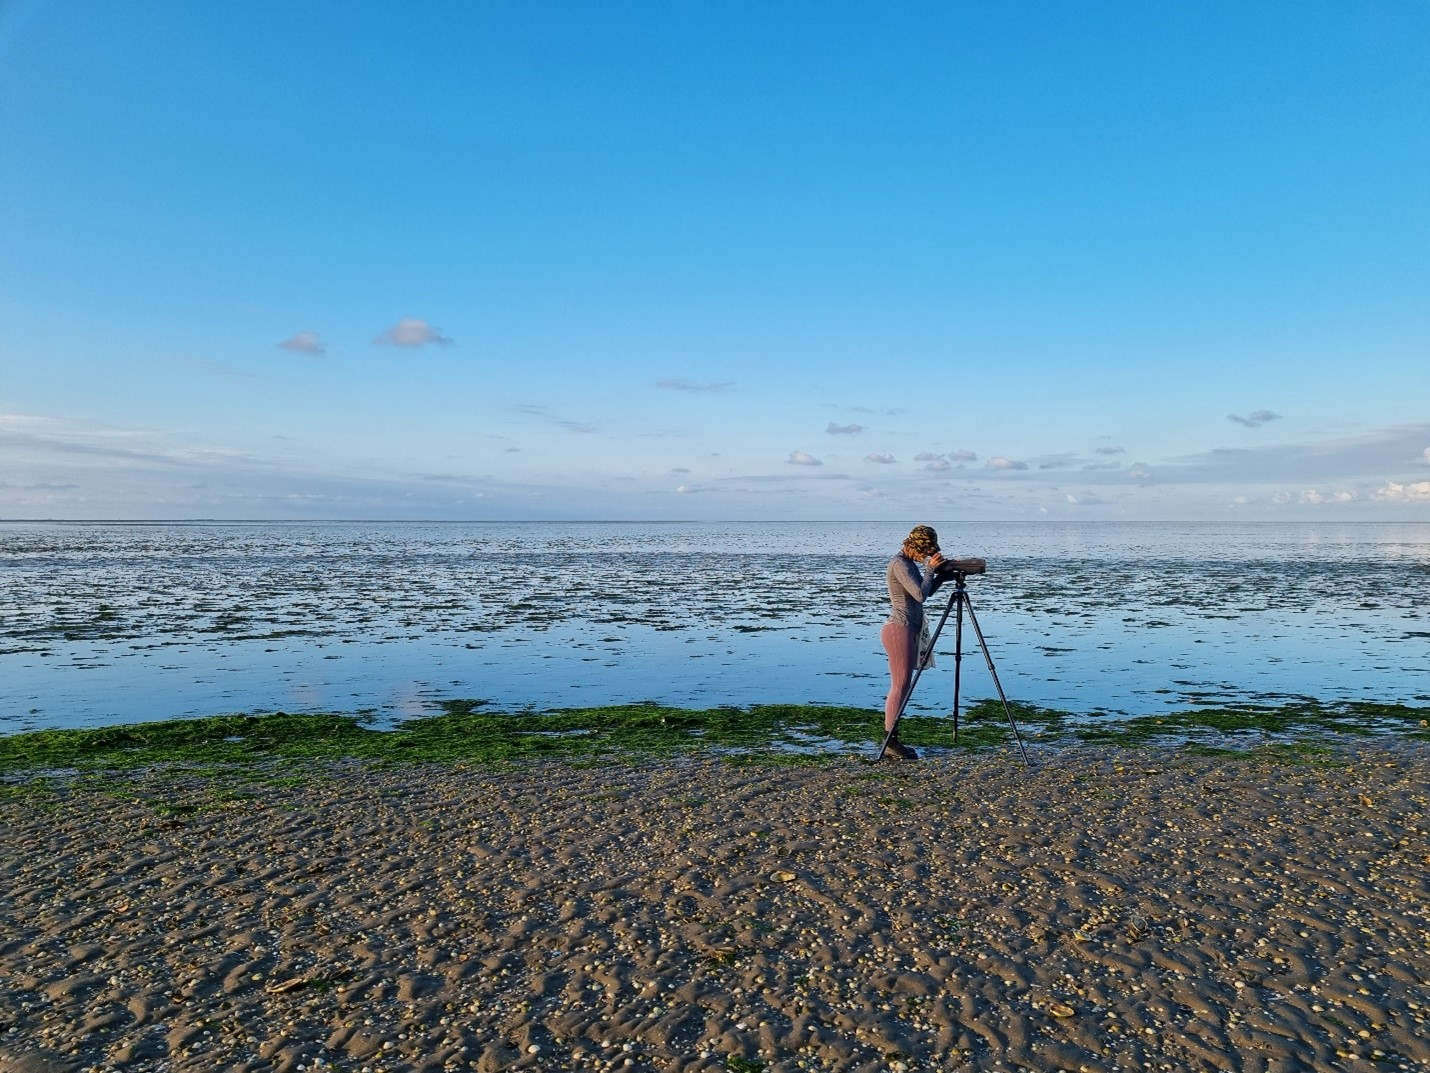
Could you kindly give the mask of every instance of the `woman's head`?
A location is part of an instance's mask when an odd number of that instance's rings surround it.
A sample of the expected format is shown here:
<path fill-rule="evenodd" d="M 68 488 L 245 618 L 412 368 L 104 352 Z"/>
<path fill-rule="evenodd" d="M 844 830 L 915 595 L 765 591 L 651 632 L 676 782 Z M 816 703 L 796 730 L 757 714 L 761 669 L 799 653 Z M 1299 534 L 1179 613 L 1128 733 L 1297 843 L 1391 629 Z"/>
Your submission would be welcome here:
<path fill-rule="evenodd" d="M 936 531 L 932 527 L 925 525 L 918 525 L 913 528 L 904 542 L 903 546 L 904 550 L 910 557 L 922 559 L 928 558 L 940 550 Z"/>

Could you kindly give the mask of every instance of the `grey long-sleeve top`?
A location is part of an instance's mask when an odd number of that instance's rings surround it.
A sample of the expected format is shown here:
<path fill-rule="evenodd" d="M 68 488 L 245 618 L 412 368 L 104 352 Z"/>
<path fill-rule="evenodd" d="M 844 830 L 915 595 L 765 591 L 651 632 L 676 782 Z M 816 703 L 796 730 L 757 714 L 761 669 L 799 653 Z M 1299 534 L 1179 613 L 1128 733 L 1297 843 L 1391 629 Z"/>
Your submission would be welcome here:
<path fill-rule="evenodd" d="M 891 613 L 888 621 L 917 630 L 923 625 L 923 603 L 938 587 L 933 570 L 923 575 L 913 560 L 900 553 L 891 558 L 886 569 L 886 580 L 891 602 Z"/>

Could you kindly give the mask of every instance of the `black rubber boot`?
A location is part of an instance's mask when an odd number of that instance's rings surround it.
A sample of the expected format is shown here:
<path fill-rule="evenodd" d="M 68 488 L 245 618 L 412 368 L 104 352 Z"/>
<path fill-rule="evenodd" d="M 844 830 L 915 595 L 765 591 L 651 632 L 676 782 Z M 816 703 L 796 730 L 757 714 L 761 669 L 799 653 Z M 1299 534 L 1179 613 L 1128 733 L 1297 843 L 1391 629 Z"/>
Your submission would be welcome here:
<path fill-rule="evenodd" d="M 896 731 L 889 740 L 886 750 L 886 754 L 898 760 L 918 760 L 918 755 L 915 750 L 901 742 Z"/>

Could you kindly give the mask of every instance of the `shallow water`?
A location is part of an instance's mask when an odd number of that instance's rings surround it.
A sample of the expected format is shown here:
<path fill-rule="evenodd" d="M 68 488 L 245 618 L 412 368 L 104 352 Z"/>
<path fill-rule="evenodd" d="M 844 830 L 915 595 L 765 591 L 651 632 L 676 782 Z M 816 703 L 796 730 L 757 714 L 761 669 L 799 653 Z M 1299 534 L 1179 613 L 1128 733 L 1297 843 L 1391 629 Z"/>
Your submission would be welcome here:
<path fill-rule="evenodd" d="M 0 733 L 242 711 L 369 711 L 382 720 L 422 714 L 446 698 L 482 698 L 506 708 L 600 705 L 647 698 L 683 707 L 780 702 L 881 706 L 887 677 L 877 632 L 887 610 L 882 568 L 907 526 L 878 523 L 0 523 Z M 1430 524 L 1312 525 L 949 523 L 938 525 L 947 552 L 987 557 L 991 572 L 969 580 L 970 598 L 1008 698 L 1080 713 L 1143 714 L 1197 704 L 1291 699 L 1430 703 Z M 910 710 L 931 715 L 952 704 L 952 620 Z M 968 630 L 961 683 L 968 700 L 995 695 L 989 672 Z"/>

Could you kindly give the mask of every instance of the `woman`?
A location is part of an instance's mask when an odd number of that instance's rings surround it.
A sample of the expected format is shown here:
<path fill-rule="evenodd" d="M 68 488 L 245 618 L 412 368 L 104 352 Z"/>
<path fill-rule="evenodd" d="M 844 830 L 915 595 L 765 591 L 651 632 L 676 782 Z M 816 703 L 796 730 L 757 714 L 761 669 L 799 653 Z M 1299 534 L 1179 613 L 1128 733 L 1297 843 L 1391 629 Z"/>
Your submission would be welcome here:
<path fill-rule="evenodd" d="M 896 729 L 897 721 L 911 687 L 918 654 L 920 635 L 924 620 L 923 603 L 939 587 L 933 571 L 943 562 L 935 529 L 925 525 L 914 526 L 899 552 L 888 562 L 886 580 L 891 602 L 891 613 L 881 630 L 881 640 L 888 656 L 891 683 L 885 704 L 885 733 L 894 732 L 885 751 L 902 760 L 917 760 L 917 753 L 899 740 Z M 929 574 L 920 573 L 919 562 L 926 562 Z"/>

